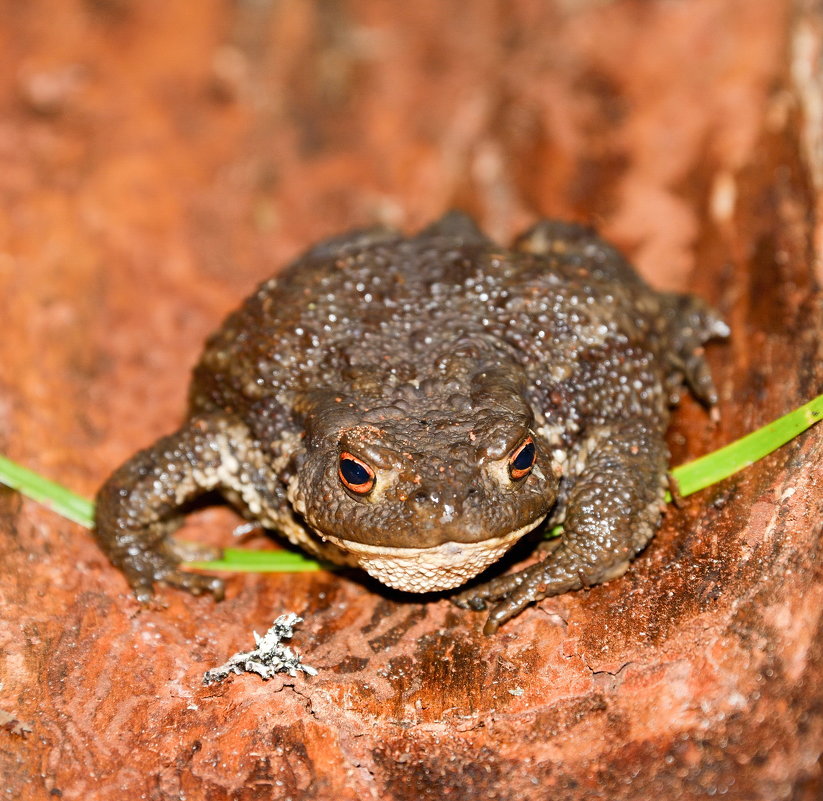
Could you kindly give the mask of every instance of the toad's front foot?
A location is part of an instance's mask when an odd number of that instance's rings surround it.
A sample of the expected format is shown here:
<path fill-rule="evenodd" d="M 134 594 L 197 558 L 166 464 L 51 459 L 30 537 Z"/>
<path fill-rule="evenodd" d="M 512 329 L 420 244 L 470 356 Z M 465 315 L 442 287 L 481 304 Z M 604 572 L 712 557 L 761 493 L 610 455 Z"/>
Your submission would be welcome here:
<path fill-rule="evenodd" d="M 113 562 L 121 569 L 140 603 L 148 603 L 154 598 L 154 582 L 161 582 L 187 591 L 195 595 L 209 593 L 218 601 L 224 599 L 225 587 L 223 580 L 215 576 L 189 572 L 180 568 L 182 560 L 215 558 L 220 555 L 217 549 L 203 547 L 190 543 L 184 543 L 169 537 L 151 549 L 140 548 L 137 544 L 120 553 L 110 553 Z"/>
<path fill-rule="evenodd" d="M 583 583 L 579 577 L 572 574 L 561 576 L 551 576 L 547 571 L 545 562 L 540 562 L 516 573 L 498 577 L 486 583 L 470 588 L 459 593 L 451 599 L 453 603 L 462 608 L 480 611 L 491 608 L 483 630 L 486 635 L 493 635 L 502 624 L 519 614 L 530 604 L 546 597 L 582 587 Z"/>

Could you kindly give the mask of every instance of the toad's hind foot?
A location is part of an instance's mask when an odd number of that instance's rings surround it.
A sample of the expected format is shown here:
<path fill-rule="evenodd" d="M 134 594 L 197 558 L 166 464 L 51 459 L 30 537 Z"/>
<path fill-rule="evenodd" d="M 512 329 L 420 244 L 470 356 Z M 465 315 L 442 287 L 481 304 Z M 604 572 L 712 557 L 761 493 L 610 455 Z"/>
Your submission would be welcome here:
<path fill-rule="evenodd" d="M 668 388 L 673 402 L 678 401 L 678 389 L 683 378 L 698 399 L 710 407 L 717 403 L 718 396 L 704 352 L 703 344 L 712 339 L 725 339 L 730 335 L 730 329 L 717 312 L 700 299 L 693 296 L 671 293 L 663 296 L 665 314 L 669 324 L 670 336 L 669 359 L 672 370 Z"/>

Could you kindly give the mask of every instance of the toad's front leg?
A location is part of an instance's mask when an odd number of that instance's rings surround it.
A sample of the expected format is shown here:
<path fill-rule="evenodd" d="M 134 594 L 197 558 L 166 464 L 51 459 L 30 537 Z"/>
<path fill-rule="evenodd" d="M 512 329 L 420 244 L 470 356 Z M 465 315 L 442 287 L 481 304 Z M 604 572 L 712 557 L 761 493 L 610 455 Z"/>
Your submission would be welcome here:
<path fill-rule="evenodd" d="M 459 593 L 453 600 L 458 606 L 480 610 L 492 605 L 484 632 L 489 635 L 528 605 L 545 597 L 593 585 L 621 575 L 633 557 L 648 543 L 658 526 L 664 499 L 667 453 L 658 424 L 641 420 L 623 421 L 601 425 L 590 431 L 574 461 L 563 529 L 561 544 L 540 562 L 519 572 L 501 577 Z"/>
<path fill-rule="evenodd" d="M 272 491 L 266 485 L 269 479 L 262 457 L 251 442 L 247 428 L 218 414 L 190 419 L 180 430 L 133 456 L 105 482 L 96 499 L 96 539 L 113 564 L 122 570 L 139 600 L 146 602 L 152 597 L 154 581 L 162 581 L 197 594 L 209 592 L 219 599 L 223 594 L 223 582 L 218 578 L 180 570 L 180 562 L 197 558 L 213 558 L 220 554 L 217 550 L 175 540 L 170 534 L 179 526 L 181 506 L 205 492 L 216 489 L 231 489 L 241 496 L 259 499 Z"/>

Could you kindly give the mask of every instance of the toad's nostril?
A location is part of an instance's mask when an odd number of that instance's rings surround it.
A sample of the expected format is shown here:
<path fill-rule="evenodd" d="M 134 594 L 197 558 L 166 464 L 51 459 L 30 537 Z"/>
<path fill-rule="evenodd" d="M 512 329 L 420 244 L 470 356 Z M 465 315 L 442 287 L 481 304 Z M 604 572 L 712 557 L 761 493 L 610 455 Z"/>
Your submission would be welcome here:
<path fill-rule="evenodd" d="M 422 488 L 415 491 L 412 496 L 412 500 L 416 503 L 423 504 L 437 504 L 440 499 L 439 494 L 434 490 Z"/>
<path fill-rule="evenodd" d="M 480 488 L 474 486 L 456 487 L 418 488 L 410 497 L 411 501 L 419 508 L 434 507 L 449 507 L 453 510 L 458 511 L 463 508 L 463 503 L 468 502 L 476 505 L 482 494 Z"/>

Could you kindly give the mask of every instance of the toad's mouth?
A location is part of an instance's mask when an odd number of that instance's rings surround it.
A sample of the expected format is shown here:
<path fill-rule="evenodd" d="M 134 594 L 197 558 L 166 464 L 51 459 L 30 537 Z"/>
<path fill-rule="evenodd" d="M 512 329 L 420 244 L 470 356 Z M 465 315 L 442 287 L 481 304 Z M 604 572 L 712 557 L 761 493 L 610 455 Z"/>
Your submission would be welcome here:
<path fill-rule="evenodd" d="M 496 561 L 519 539 L 537 526 L 545 519 L 545 515 L 523 527 L 501 536 L 478 542 L 467 543 L 451 541 L 424 548 L 408 548 L 377 546 L 352 541 L 329 535 L 322 535 L 324 539 L 352 555 L 360 566 L 373 577 L 389 587 L 410 592 L 426 592 L 452 589 L 465 583 Z"/>

